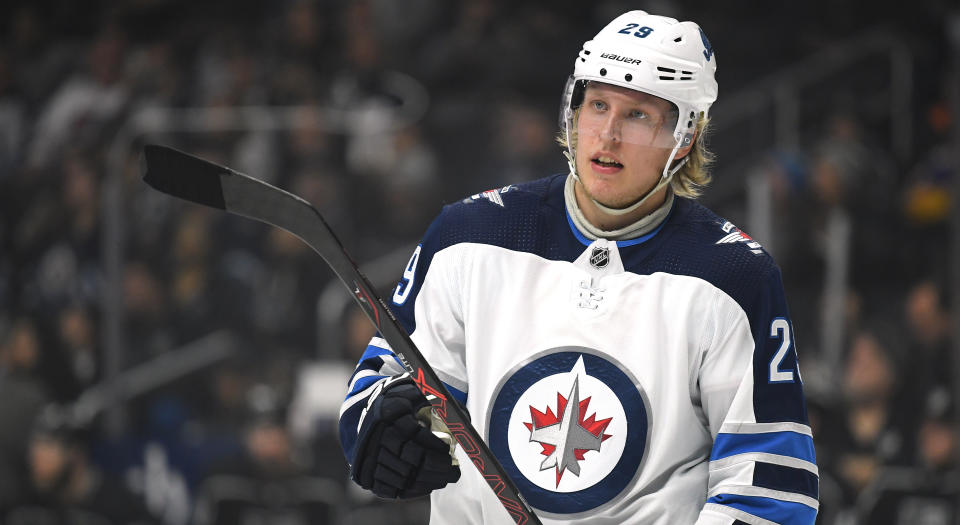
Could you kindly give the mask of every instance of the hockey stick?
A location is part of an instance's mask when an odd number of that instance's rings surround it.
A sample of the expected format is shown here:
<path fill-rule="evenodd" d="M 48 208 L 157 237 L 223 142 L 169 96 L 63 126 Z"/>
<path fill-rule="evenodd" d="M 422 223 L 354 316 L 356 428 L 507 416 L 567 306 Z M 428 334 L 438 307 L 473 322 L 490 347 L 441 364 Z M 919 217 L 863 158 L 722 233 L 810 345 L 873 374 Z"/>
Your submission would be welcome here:
<path fill-rule="evenodd" d="M 503 506 L 517 524 L 541 524 L 496 458 L 470 423 L 464 408 L 453 398 L 419 350 L 351 258 L 317 209 L 300 197 L 233 170 L 165 146 L 146 144 L 141 162 L 141 171 L 145 182 L 157 190 L 179 198 L 257 220 L 284 229 L 300 238 L 323 258 L 352 294 L 354 298 L 400 360 L 415 382 L 494 492 Z"/>

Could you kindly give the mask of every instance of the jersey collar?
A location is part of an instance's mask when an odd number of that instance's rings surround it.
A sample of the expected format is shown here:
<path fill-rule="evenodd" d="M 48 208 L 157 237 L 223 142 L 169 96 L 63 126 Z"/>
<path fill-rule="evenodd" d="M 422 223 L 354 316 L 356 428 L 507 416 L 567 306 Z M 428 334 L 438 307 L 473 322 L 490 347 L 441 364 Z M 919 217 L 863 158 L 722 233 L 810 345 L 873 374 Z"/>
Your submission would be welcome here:
<path fill-rule="evenodd" d="M 613 231 L 601 231 L 590 225 L 583 216 L 576 202 L 573 185 L 576 181 L 569 175 L 565 182 L 564 191 L 565 213 L 570 230 L 581 244 L 588 246 L 596 239 L 601 237 L 615 241 L 618 247 L 632 246 L 643 243 L 655 236 L 663 227 L 672 213 L 676 199 L 672 191 L 668 189 L 668 197 L 662 206 L 650 214 L 623 228 Z"/>

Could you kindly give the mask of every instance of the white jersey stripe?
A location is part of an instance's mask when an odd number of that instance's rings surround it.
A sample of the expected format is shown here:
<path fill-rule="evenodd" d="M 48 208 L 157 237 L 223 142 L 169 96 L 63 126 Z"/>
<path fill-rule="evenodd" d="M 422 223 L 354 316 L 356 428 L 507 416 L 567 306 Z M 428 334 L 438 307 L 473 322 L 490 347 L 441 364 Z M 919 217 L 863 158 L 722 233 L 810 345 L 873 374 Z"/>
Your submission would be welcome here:
<path fill-rule="evenodd" d="M 723 469 L 737 463 L 750 461 L 767 463 L 806 470 L 818 476 L 818 467 L 814 464 L 807 461 L 787 456 L 758 452 L 751 452 L 726 457 L 719 460 L 711 461 L 709 467 L 711 471 Z"/>
<path fill-rule="evenodd" d="M 392 354 L 386 355 L 379 356 L 384 364 L 380 368 L 380 374 L 392 376 L 402 374 L 406 372 L 403 368 L 397 361 Z"/>
<path fill-rule="evenodd" d="M 731 464 L 722 468 L 711 468 L 710 472 L 716 475 L 711 475 L 708 481 L 708 490 L 721 485 L 746 486 L 753 485 L 754 475 L 756 462 L 748 462 L 750 461 Z"/>
<path fill-rule="evenodd" d="M 803 504 L 814 509 L 819 509 L 819 502 L 815 499 L 805 495 L 794 493 L 753 486 L 737 486 L 725 485 L 714 488 L 708 493 L 708 497 L 713 497 L 719 494 L 731 494 L 747 496 L 769 498 Z"/>
<path fill-rule="evenodd" d="M 705 511 L 720 513 L 752 525 L 779 525 L 774 522 L 765 519 L 735 508 L 713 503 L 706 503 L 703 509 Z"/>
<path fill-rule="evenodd" d="M 366 403 L 368 401 L 367 397 L 372 390 L 378 386 L 380 382 L 379 381 L 373 383 L 363 390 L 350 397 L 342 404 L 339 416 L 342 418 L 343 414 L 353 406 L 360 402 Z"/>
<path fill-rule="evenodd" d="M 722 238 L 716 242 L 716 244 L 736 242 L 740 238 L 742 238 L 738 232 L 733 232 Z"/>
<path fill-rule="evenodd" d="M 385 350 L 392 351 L 392 349 L 387 341 L 380 337 L 374 336 L 370 341 L 367 346 L 374 346 Z"/>
<path fill-rule="evenodd" d="M 797 433 L 812 437 L 812 432 L 809 426 L 804 424 L 792 422 L 762 423 L 742 422 L 726 422 L 721 426 L 720 433 L 741 434 L 747 434 L 766 433 L 788 431 Z"/>
<path fill-rule="evenodd" d="M 381 376 L 385 375 L 376 370 L 366 369 L 356 373 L 356 374 L 348 386 L 347 392 L 351 392 L 358 380 L 364 377 L 375 376 Z"/>

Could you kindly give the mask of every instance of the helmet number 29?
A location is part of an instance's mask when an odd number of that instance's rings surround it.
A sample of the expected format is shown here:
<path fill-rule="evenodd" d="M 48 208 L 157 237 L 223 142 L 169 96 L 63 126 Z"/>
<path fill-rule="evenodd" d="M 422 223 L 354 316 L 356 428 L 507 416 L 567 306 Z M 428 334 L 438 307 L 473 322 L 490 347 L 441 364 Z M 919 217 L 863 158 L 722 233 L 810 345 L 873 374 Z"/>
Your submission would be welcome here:
<path fill-rule="evenodd" d="M 639 27 L 635 32 L 631 31 L 639 26 L 639 24 L 633 23 L 629 23 L 622 29 L 618 33 L 624 34 L 628 34 L 628 36 L 632 32 L 633 36 L 640 38 L 645 38 L 650 35 L 651 32 L 653 32 L 653 28 L 647 26 Z"/>

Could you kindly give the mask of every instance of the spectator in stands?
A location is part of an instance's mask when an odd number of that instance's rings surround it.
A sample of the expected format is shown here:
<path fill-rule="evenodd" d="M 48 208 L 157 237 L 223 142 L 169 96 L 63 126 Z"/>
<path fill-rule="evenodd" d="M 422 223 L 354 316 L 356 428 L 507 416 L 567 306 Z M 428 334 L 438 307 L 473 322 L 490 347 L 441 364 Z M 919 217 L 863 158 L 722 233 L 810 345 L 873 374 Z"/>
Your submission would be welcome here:
<path fill-rule="evenodd" d="M 147 262 L 131 261 L 126 265 L 123 278 L 123 289 L 127 328 L 128 333 L 137 334 L 138 344 L 134 347 L 136 352 L 131 352 L 127 366 L 140 362 L 161 353 L 174 345 L 174 334 L 168 322 L 169 318 L 167 287 L 155 270 Z"/>
<path fill-rule="evenodd" d="M 930 399 L 941 397 L 951 399 L 955 392 L 954 375 L 956 359 L 951 332 L 951 316 L 946 298 L 946 288 L 933 279 L 923 279 L 910 288 L 903 304 L 903 310 L 908 338 L 907 349 L 909 358 L 905 360 L 901 373 L 903 384 L 908 386 L 900 397 L 902 409 L 910 422 L 906 427 L 913 430 L 907 434 L 905 446 L 912 450 L 918 447 L 919 430 L 925 413 L 917 408 L 926 406 Z"/>
<path fill-rule="evenodd" d="M 925 273 L 947 271 L 951 264 L 948 253 L 944 248 L 950 241 L 950 218 L 959 198 L 951 189 L 955 184 L 957 173 L 956 153 L 950 131 L 957 126 L 949 108 L 948 97 L 944 94 L 928 108 L 926 121 L 932 147 L 928 148 L 910 169 L 900 194 L 905 233 L 902 237 L 905 246 L 901 253 L 902 267 L 909 272 L 908 278 L 919 278 Z"/>
<path fill-rule="evenodd" d="M 917 407 L 923 415 L 920 422 L 918 449 L 919 463 L 914 467 L 882 468 L 874 482 L 861 493 L 857 503 L 861 523 L 876 525 L 955 525 L 960 517 L 960 473 L 958 473 L 960 444 L 952 401 L 945 389 L 937 389 L 930 392 L 924 407 Z"/>
<path fill-rule="evenodd" d="M 38 378 L 35 368 L 39 359 L 40 347 L 34 322 L 28 318 L 21 318 L 8 325 L 0 319 L 0 419 L 3 429 L 0 433 L 0 510 L 18 501 L 23 495 L 26 464 L 22 461 L 26 454 L 28 441 L 33 420 L 49 399 L 48 391 Z"/>
<path fill-rule="evenodd" d="M 30 494 L 7 512 L 3 522 L 9 525 L 27 525 L 39 523 L 91 523 L 125 525 L 144 525 L 156 523 L 147 510 L 144 502 L 121 483 L 99 470 L 90 462 L 82 430 L 70 426 L 55 407 L 51 406 L 38 417 L 29 442 L 28 454 Z"/>
<path fill-rule="evenodd" d="M 842 426 L 833 437 L 834 443 L 840 451 L 835 461 L 840 481 L 848 491 L 848 501 L 852 501 L 856 494 L 872 482 L 881 466 L 902 454 L 903 435 L 893 398 L 897 386 L 893 356 L 878 332 L 862 331 L 853 337 L 845 367 L 843 379 L 843 390 L 845 402 Z"/>
<path fill-rule="evenodd" d="M 79 388 L 87 388 L 92 386 L 100 377 L 99 349 L 94 311 L 88 306 L 81 304 L 74 304 L 61 310 L 57 319 L 57 331 L 59 342 L 64 350 L 71 374 L 73 380 Z"/>
<path fill-rule="evenodd" d="M 80 145 L 93 146 L 98 144 L 106 127 L 123 114 L 124 109 L 129 100 L 129 89 L 124 80 L 123 62 L 126 49 L 126 37 L 116 26 L 105 28 L 90 44 L 86 57 L 86 67 L 76 73 L 60 87 L 47 103 L 38 118 L 35 132 L 29 146 L 27 161 L 29 167 L 40 168 L 48 166 L 57 159 L 64 149 Z"/>
<path fill-rule="evenodd" d="M 309 458 L 294 448 L 292 440 L 285 423 L 285 405 L 272 387 L 259 383 L 247 391 L 249 413 L 244 435 L 244 450 L 242 455 L 214 467 L 202 483 L 198 495 L 194 520 L 199 525 L 230 525 L 238 523 L 286 523 L 336 524 L 343 491 L 339 482 L 317 477 L 311 473 Z"/>

